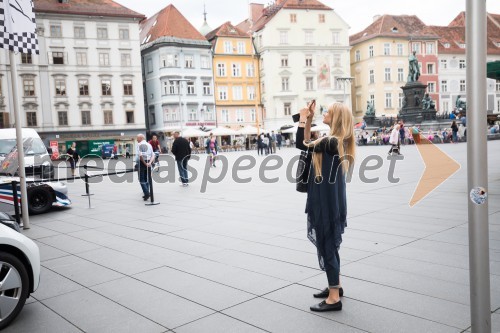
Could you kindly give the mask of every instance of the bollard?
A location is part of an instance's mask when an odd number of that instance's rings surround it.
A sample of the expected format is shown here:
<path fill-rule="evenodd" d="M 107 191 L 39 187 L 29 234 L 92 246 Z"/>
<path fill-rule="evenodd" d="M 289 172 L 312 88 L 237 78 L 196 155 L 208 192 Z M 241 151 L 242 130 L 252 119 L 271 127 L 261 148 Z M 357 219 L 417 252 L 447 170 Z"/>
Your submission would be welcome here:
<path fill-rule="evenodd" d="M 148 176 L 149 187 L 150 195 L 150 202 L 145 204 L 147 206 L 157 205 L 161 203 L 158 202 L 155 202 L 154 199 L 153 187 L 152 174 L 152 170 L 149 166 L 147 170 Z"/>
<path fill-rule="evenodd" d="M 12 181 L 12 194 L 14 206 L 15 216 L 16 221 L 19 226 L 21 225 L 20 215 L 19 208 L 19 203 L 17 191 L 17 181 Z"/>
<path fill-rule="evenodd" d="M 92 207 L 90 197 L 90 196 L 94 195 L 88 192 L 90 192 L 89 185 L 89 181 L 88 183 L 89 177 L 87 173 L 87 165 L 84 165 L 83 167 L 85 171 L 84 178 L 85 186 L 86 190 L 86 194 L 82 195 L 83 196 L 87 196 L 88 198 L 88 209 L 92 209 L 95 207 Z"/>
<path fill-rule="evenodd" d="M 82 195 L 83 196 L 89 196 L 94 195 L 89 193 L 90 192 L 89 187 L 89 177 L 87 173 L 87 165 L 84 165 L 83 167 L 85 171 L 84 178 L 86 194 Z"/>

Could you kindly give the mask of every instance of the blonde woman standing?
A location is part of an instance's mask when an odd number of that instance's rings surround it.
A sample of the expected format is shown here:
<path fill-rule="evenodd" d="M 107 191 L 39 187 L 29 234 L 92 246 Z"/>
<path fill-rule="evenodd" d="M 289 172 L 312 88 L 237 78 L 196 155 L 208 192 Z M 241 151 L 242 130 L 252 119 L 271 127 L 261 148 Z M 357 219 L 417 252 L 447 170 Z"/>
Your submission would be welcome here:
<path fill-rule="evenodd" d="M 344 295 L 340 283 L 340 260 L 339 251 L 343 233 L 346 226 L 347 207 L 346 200 L 346 174 L 352 171 L 355 152 L 355 143 L 354 128 L 351 110 L 345 105 L 341 103 L 333 103 L 323 114 L 323 123 L 330 127 L 329 135 L 311 142 L 311 126 L 315 107 L 314 103 L 300 111 L 299 127 L 297 133 L 297 149 L 307 149 L 313 152 L 311 172 L 309 177 L 306 206 L 308 237 L 317 249 L 320 268 L 325 271 L 328 283 L 328 287 L 313 297 L 326 299 L 322 302 L 310 307 L 310 311 L 338 311 L 342 309 L 340 298 Z"/>

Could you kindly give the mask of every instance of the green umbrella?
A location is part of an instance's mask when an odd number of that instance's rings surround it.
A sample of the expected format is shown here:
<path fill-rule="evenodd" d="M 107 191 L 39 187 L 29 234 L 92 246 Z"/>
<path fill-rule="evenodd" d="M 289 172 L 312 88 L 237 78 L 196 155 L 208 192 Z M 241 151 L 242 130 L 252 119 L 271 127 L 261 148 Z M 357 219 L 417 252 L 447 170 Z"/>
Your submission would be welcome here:
<path fill-rule="evenodd" d="M 493 61 L 495 62 L 491 62 L 487 63 L 487 77 L 491 79 L 500 80 L 500 61 Z"/>

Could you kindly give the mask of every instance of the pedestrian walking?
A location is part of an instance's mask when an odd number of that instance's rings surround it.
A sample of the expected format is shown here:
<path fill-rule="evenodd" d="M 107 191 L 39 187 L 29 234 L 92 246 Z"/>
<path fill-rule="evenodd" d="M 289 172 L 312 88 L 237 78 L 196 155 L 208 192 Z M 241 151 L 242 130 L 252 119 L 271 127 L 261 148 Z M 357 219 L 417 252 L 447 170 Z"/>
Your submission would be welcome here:
<path fill-rule="evenodd" d="M 276 145 L 277 147 L 276 143 L 277 139 L 276 135 L 273 130 L 270 136 L 271 148 L 271 153 L 276 153 Z"/>
<path fill-rule="evenodd" d="M 328 287 L 313 296 L 319 298 L 326 298 L 321 303 L 311 306 L 310 311 L 338 311 L 342 309 L 342 304 L 340 299 L 343 295 L 343 290 L 340 283 L 340 260 L 339 251 L 346 222 L 347 211 L 346 200 L 346 176 L 352 169 L 355 152 L 355 139 L 352 114 L 350 108 L 341 103 L 334 103 L 323 113 L 323 122 L 330 127 L 329 135 L 311 142 L 311 127 L 315 106 L 314 100 L 310 106 L 301 110 L 299 124 L 297 132 L 297 148 L 313 151 L 312 164 L 308 184 L 306 206 L 308 237 L 317 249 L 320 268 L 326 272 Z"/>
<path fill-rule="evenodd" d="M 140 186 L 143 192 L 143 200 L 146 201 L 150 198 L 148 175 L 151 171 L 151 166 L 154 161 L 154 155 L 152 146 L 145 140 L 145 136 L 142 134 L 138 134 L 136 139 L 137 139 L 136 159 Z"/>
<path fill-rule="evenodd" d="M 213 132 L 212 134 L 211 132 L 209 137 L 206 141 L 206 145 L 205 146 L 207 154 L 210 156 L 210 164 L 212 167 L 216 167 L 215 163 L 217 154 L 218 154 L 218 146 L 217 142 L 216 137 L 213 136 Z"/>
<path fill-rule="evenodd" d="M 391 144 L 391 147 L 388 153 L 388 155 L 390 155 L 394 152 L 401 156 L 400 151 L 400 144 L 399 146 L 400 138 L 400 126 L 401 125 L 397 124 L 393 127 L 389 140 L 389 144 Z"/>
<path fill-rule="evenodd" d="M 187 170 L 188 162 L 191 156 L 191 146 L 192 142 L 190 142 L 186 139 L 181 136 L 177 130 L 174 134 L 174 141 L 171 148 L 171 151 L 175 158 L 180 176 L 181 186 L 188 187 L 188 175 Z"/>
<path fill-rule="evenodd" d="M 263 139 L 262 139 L 265 151 L 265 155 L 268 155 L 269 153 L 269 147 L 270 143 L 269 134 L 265 134 L 264 136 L 263 134 Z"/>
<path fill-rule="evenodd" d="M 76 142 L 73 142 L 69 149 L 67 151 L 68 156 L 68 160 L 70 164 L 71 172 L 73 177 L 76 176 L 76 165 L 79 160 L 80 157 L 77 151 L 76 146 Z"/>
<path fill-rule="evenodd" d="M 264 136 L 265 135 L 262 134 L 258 135 L 257 140 L 258 151 L 258 155 L 264 155 L 264 142 L 263 140 Z"/>
<path fill-rule="evenodd" d="M 277 145 L 279 150 L 281 149 L 282 145 L 283 138 L 282 137 L 281 133 L 279 133 L 276 135 Z"/>
<path fill-rule="evenodd" d="M 452 131 L 452 141 L 453 143 L 457 143 L 458 141 L 458 124 L 457 126 L 455 119 L 452 123 L 451 127 Z"/>
<path fill-rule="evenodd" d="M 130 158 L 130 148 L 127 144 L 126 149 L 126 157 L 127 159 Z"/>
<path fill-rule="evenodd" d="M 405 143 L 405 129 L 403 121 L 401 119 L 400 123 L 400 127 L 399 131 L 400 137 L 400 144 L 404 145 Z"/>
<path fill-rule="evenodd" d="M 151 146 L 153 150 L 154 155 L 154 159 L 152 164 L 154 172 L 159 170 L 159 156 L 161 152 L 161 148 L 160 143 L 156 135 L 153 135 L 151 140 L 148 142 Z"/>

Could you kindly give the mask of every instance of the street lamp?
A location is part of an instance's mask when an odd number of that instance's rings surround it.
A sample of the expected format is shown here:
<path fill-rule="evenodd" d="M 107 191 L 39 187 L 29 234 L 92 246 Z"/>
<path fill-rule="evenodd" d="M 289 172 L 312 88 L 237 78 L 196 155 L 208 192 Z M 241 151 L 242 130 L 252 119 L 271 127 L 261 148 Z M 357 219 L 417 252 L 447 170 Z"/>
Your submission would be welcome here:
<path fill-rule="evenodd" d="M 346 101 L 346 93 L 345 88 L 346 90 L 346 84 L 347 82 L 350 83 L 354 80 L 354 77 L 337 77 L 336 80 L 343 83 L 343 102 L 345 105 Z"/>
<path fill-rule="evenodd" d="M 178 84 L 179 106 L 180 120 L 180 124 L 181 134 L 183 131 L 183 125 L 184 127 L 183 120 L 183 111 L 181 103 L 181 82 L 188 82 L 192 80 L 186 79 L 175 79 L 169 80 L 170 85 L 171 84 L 175 82 L 179 83 Z"/>
<path fill-rule="evenodd" d="M 205 129 L 204 124 L 205 109 L 202 107 L 200 110 L 200 125 L 201 123 L 200 129 L 203 130 Z M 208 111 L 208 107 L 207 105 L 207 109 Z"/>

